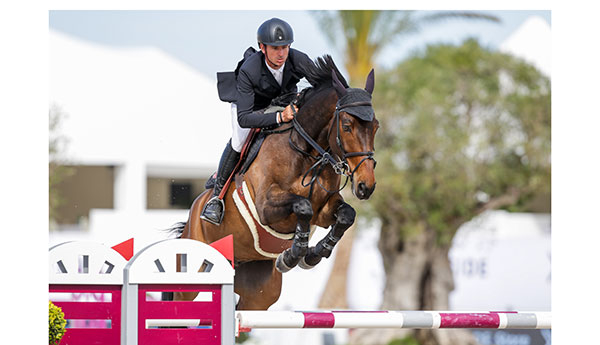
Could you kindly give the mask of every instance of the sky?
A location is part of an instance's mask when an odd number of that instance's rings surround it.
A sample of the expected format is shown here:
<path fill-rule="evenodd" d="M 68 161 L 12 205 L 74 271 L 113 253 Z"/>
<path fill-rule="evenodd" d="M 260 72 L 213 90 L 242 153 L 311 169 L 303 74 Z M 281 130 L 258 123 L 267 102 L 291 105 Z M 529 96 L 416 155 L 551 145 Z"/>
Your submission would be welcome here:
<path fill-rule="evenodd" d="M 214 78 L 217 71 L 233 70 L 246 48 L 250 46 L 256 47 L 256 30 L 263 21 L 273 17 L 278 17 L 288 21 L 294 30 L 295 41 L 292 46 L 305 52 L 313 58 L 327 54 L 331 54 L 335 61 L 342 61 L 342 54 L 327 41 L 312 13 L 306 10 L 264 11 L 229 11 L 204 10 L 200 11 L 49 11 L 49 28 L 84 40 L 115 47 L 131 47 L 152 46 L 158 48 L 207 76 Z M 423 48 L 427 44 L 443 42 L 457 44 L 469 37 L 475 37 L 484 45 L 495 49 L 530 16 L 535 15 L 542 17 L 551 25 L 551 11 L 504 11 L 483 11 L 483 13 L 495 15 L 501 19 L 501 24 L 479 20 L 449 19 L 430 25 L 415 33 L 403 36 L 381 52 L 376 62 L 378 66 L 390 67 L 410 54 Z M 434 11 L 416 11 L 413 15 L 418 16 L 432 13 Z"/>

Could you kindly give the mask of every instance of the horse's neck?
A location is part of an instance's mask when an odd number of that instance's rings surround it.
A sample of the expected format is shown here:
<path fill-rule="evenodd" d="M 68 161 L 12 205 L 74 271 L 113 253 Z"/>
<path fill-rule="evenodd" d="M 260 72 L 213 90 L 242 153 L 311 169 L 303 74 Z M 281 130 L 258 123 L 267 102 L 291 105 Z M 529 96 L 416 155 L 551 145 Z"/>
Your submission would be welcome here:
<path fill-rule="evenodd" d="M 328 110 L 332 107 L 328 105 L 321 105 L 313 104 L 308 107 L 303 115 L 298 117 L 298 121 L 307 134 L 321 146 L 325 150 L 329 147 L 328 136 L 333 119 L 332 113 Z M 310 150 L 312 148 L 306 147 Z"/>

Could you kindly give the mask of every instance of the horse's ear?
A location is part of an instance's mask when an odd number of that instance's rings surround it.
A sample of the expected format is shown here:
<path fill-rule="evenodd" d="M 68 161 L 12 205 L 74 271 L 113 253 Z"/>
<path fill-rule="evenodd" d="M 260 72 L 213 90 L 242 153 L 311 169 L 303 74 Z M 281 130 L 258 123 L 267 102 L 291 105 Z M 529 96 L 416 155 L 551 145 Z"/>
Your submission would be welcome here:
<path fill-rule="evenodd" d="M 332 72 L 333 85 L 338 95 L 338 99 L 339 98 L 343 96 L 347 93 L 347 90 L 346 89 L 339 80 L 334 69 Z"/>
<path fill-rule="evenodd" d="M 374 88 L 374 69 L 372 69 L 369 74 L 367 78 L 366 83 L 365 89 L 368 93 L 372 95 Z"/>

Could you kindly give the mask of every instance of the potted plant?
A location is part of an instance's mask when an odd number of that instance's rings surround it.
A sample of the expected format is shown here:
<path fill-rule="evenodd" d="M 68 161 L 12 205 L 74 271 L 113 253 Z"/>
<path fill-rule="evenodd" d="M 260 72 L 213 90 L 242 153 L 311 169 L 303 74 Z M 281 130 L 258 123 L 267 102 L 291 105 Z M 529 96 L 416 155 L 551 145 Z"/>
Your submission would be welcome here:
<path fill-rule="evenodd" d="M 60 343 L 60 341 L 65 333 L 66 319 L 65 321 L 64 314 L 59 306 L 58 307 L 49 300 L 49 345 L 56 345 Z"/>

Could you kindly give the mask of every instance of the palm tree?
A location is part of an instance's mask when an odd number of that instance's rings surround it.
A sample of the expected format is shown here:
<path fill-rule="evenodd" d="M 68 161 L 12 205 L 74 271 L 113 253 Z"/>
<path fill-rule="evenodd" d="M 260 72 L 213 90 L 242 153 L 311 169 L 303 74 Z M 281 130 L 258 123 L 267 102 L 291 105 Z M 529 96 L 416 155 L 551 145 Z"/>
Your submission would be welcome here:
<path fill-rule="evenodd" d="M 341 10 L 337 11 L 316 11 L 312 12 L 329 40 L 340 50 L 344 53 L 345 59 L 344 63 L 351 81 L 358 81 L 364 78 L 375 64 L 375 59 L 383 49 L 403 36 L 417 32 L 426 26 L 452 18 L 475 19 L 500 22 L 498 18 L 492 15 L 470 11 L 441 11 L 430 14 L 419 15 L 414 11 L 399 10 L 395 11 L 363 10 Z"/>
<path fill-rule="evenodd" d="M 323 31 L 336 49 L 341 51 L 345 59 L 344 64 L 350 79 L 351 84 L 362 82 L 368 73 L 375 65 L 375 60 L 384 48 L 397 41 L 403 36 L 415 33 L 427 26 L 436 24 L 449 19 L 456 18 L 474 20 L 484 20 L 499 23 L 500 19 L 492 15 L 470 11 L 438 11 L 421 15 L 415 11 L 343 10 L 336 11 L 316 11 L 312 12 Z M 347 273 L 355 230 L 353 225 L 338 244 L 334 264 L 320 302 L 319 307 L 326 309 L 347 308 Z"/>

